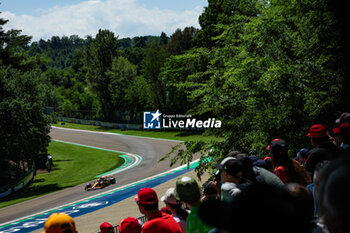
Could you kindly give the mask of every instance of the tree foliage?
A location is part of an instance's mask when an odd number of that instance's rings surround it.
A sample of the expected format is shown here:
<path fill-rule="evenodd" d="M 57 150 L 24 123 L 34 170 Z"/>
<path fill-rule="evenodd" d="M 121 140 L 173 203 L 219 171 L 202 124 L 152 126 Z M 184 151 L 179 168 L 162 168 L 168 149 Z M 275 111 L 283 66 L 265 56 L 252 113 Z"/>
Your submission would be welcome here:
<path fill-rule="evenodd" d="M 132 64 L 125 58 L 121 56 L 114 58 L 111 70 L 106 73 L 107 77 L 111 80 L 110 84 L 107 88 L 110 90 L 113 105 L 117 107 L 119 111 L 120 110 L 126 111 L 129 110 L 130 103 L 132 107 L 132 102 L 129 102 L 126 97 L 127 91 L 128 93 L 128 88 L 137 76 L 137 70 L 136 66 Z"/>
<path fill-rule="evenodd" d="M 45 152 L 49 141 L 49 135 L 48 118 L 44 116 L 43 111 L 45 96 L 47 87 L 41 79 L 38 63 L 39 61 L 34 58 L 29 58 L 23 50 L 31 38 L 20 34 L 20 30 L 12 30 L 6 31 L 1 27 L 8 21 L 0 19 L 0 100 L 0 178 L 0 186 L 4 185 L 20 177 L 32 167 L 35 157 L 41 152 Z"/>
<path fill-rule="evenodd" d="M 114 58 L 118 57 L 120 53 L 119 50 L 119 44 L 117 38 L 114 33 L 108 30 L 102 30 L 100 29 L 94 40 L 90 44 L 85 50 L 84 57 L 84 63 L 86 71 L 86 75 L 91 86 L 97 95 L 100 101 L 101 105 L 102 113 L 105 119 L 109 121 L 113 119 L 113 110 L 116 106 L 113 104 L 111 91 L 109 87 L 111 85 L 111 81 L 110 76 L 107 75 L 107 71 L 111 70 Z"/>
<path fill-rule="evenodd" d="M 170 40 L 166 47 L 167 51 L 172 55 L 177 55 L 185 53 L 185 51 L 187 51 L 193 47 L 193 38 L 197 35 L 198 31 L 199 30 L 193 27 L 187 27 L 183 29 L 185 30 L 178 29 L 171 35 Z"/>
<path fill-rule="evenodd" d="M 209 76 L 207 71 L 210 59 L 210 51 L 207 49 L 195 49 L 197 50 L 192 50 L 182 55 L 172 56 L 167 59 L 160 74 L 161 81 L 164 85 L 165 95 L 165 100 L 166 112 L 174 114 L 179 113 L 185 113 L 185 112 L 195 108 L 200 102 L 200 100 L 196 98 L 191 94 L 201 90 L 204 82 L 208 80 Z"/>
<path fill-rule="evenodd" d="M 68 37 L 66 36 L 61 37 L 55 36 L 51 37 L 51 39 L 45 40 L 41 39 L 30 44 L 27 49 L 30 56 L 40 55 L 45 57 L 50 60 L 46 63 L 49 68 L 57 68 L 64 69 L 70 67 L 73 63 L 74 58 L 75 54 L 85 46 L 86 46 L 91 42 L 90 38 L 83 39 L 76 35 L 73 35 Z"/>
<path fill-rule="evenodd" d="M 190 162 L 193 154 L 200 151 L 203 155 L 200 161 L 199 174 L 208 168 L 230 150 L 238 150 L 264 157 L 266 144 L 272 139 L 278 137 L 286 139 L 290 145 L 292 154 L 301 147 L 308 147 L 308 142 L 304 137 L 311 124 L 322 123 L 327 125 L 335 119 L 341 111 L 348 111 L 349 95 L 349 86 L 348 69 L 345 64 L 349 56 L 343 50 L 347 45 L 344 38 L 345 21 L 339 21 L 335 16 L 339 14 L 329 0 L 288 1 L 276 0 L 209 0 L 208 5 L 199 18 L 200 30 L 190 27 L 176 30 L 169 38 L 164 32 L 159 36 L 142 36 L 120 39 L 108 30 L 99 30 L 95 38 L 89 36 L 85 40 L 75 37 L 53 37 L 48 41 L 41 40 L 26 49 L 32 57 L 26 58 L 26 53 L 18 52 L 19 47 L 8 44 L 4 40 L 0 49 L 3 61 L 22 72 L 32 71 L 35 66 L 43 72 L 44 81 L 53 86 L 57 97 L 46 88 L 46 102 L 55 105 L 63 115 L 80 116 L 74 113 L 87 111 L 95 112 L 93 118 L 109 121 L 115 121 L 115 111 L 141 111 L 153 109 L 159 109 L 167 113 L 188 113 L 198 116 L 213 116 L 222 120 L 223 124 L 221 130 L 209 132 L 224 137 L 225 141 L 209 143 L 197 142 L 185 142 L 187 150 L 180 150 L 179 155 L 174 157 L 172 161 Z M 20 41 L 28 41 L 27 37 L 19 37 L 18 31 L 13 30 L 5 33 L 11 33 Z M 211 163 L 204 157 L 210 151 Z M 51 62 L 40 56 L 45 53 Z M 53 60 L 57 62 L 52 70 Z"/>
<path fill-rule="evenodd" d="M 152 45 L 154 46 L 149 46 L 145 52 L 144 58 L 141 64 L 141 73 L 142 75 L 149 85 L 152 97 L 152 101 L 151 106 L 152 106 L 158 109 L 164 109 L 165 99 L 165 92 L 164 85 L 159 75 L 161 71 L 161 67 L 162 67 L 168 55 L 166 51 L 162 46 L 156 46 Z"/>
<path fill-rule="evenodd" d="M 253 14 L 246 14 L 244 10 L 236 9 L 235 14 L 228 18 L 228 23 L 219 34 L 215 34 L 217 42 L 220 46 L 211 46 L 211 58 L 206 72 L 209 77 L 197 90 L 189 92 L 190 97 L 201 100 L 200 104 L 191 110 L 198 114 L 210 111 L 223 121 L 223 128 L 216 133 L 225 137 L 226 141 L 209 145 L 186 143 L 187 149 L 176 156 L 173 161 L 183 160 L 199 150 L 208 153 L 210 148 L 215 147 L 214 151 L 210 153 L 213 164 L 230 150 L 237 150 L 256 155 L 264 156 L 267 143 L 274 138 L 284 138 L 290 144 L 291 155 L 302 147 L 308 147 L 309 143 L 305 136 L 310 125 L 320 123 L 330 126 L 338 114 L 337 109 L 341 108 L 340 104 L 344 102 L 341 95 L 344 87 L 344 68 L 342 48 L 339 42 L 340 36 L 336 20 L 329 9 L 326 1 L 318 0 L 303 2 L 294 0 L 286 1 L 275 0 L 263 2 L 246 1 L 247 5 L 260 11 L 259 15 Z M 192 91 L 194 84 L 191 80 L 194 72 L 178 85 Z M 211 163 L 202 163 L 198 169 L 199 174 L 209 167 Z M 216 29 L 222 22 L 214 17 L 212 24 Z M 211 12 L 206 8 L 206 13 Z"/>
<path fill-rule="evenodd" d="M 221 46 L 221 41 L 216 38 L 223 34 L 227 25 L 233 26 L 237 22 L 232 18 L 235 16 L 240 16 L 253 17 L 259 15 L 258 5 L 257 4 L 263 1 L 253 0 L 208 0 L 208 5 L 200 16 L 199 21 L 201 28 L 197 35 L 194 39 L 194 44 L 199 47 L 213 48 L 214 47 Z"/>

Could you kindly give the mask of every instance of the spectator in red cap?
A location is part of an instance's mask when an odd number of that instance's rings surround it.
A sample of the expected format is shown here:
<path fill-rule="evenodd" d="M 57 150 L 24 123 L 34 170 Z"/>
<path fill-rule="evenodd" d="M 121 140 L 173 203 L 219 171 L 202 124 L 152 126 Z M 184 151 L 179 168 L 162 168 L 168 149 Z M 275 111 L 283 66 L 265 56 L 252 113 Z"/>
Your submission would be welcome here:
<path fill-rule="evenodd" d="M 148 220 L 144 225 L 142 229 L 142 233 L 151 233 L 155 232 L 170 233 L 183 233 L 179 225 L 172 216 L 159 211 L 158 201 L 158 197 L 156 193 L 153 189 L 149 188 L 143 188 L 139 190 L 135 199 L 141 213 L 145 215 Z"/>
<path fill-rule="evenodd" d="M 338 119 L 336 119 L 335 123 L 338 128 L 339 128 L 341 124 L 345 123 L 350 124 L 350 113 L 346 112 L 342 113 Z M 337 146 L 341 148 L 342 140 L 342 139 L 338 132 L 334 132 L 334 128 L 333 130 L 335 137 L 335 139 Z"/>
<path fill-rule="evenodd" d="M 135 218 L 131 217 L 127 217 L 127 218 L 121 220 L 118 225 L 118 231 L 121 233 L 141 233 L 141 229 L 142 227 L 138 220 Z M 102 233 L 102 231 L 100 232 Z"/>
<path fill-rule="evenodd" d="M 350 124 L 348 123 L 342 123 L 338 128 L 334 128 L 333 131 L 336 136 L 337 140 L 338 144 L 339 142 L 339 147 L 343 150 L 350 152 Z"/>
<path fill-rule="evenodd" d="M 305 163 L 306 170 L 310 172 L 311 173 L 313 173 L 315 168 L 316 164 L 325 160 L 332 160 L 338 157 L 339 153 L 339 150 L 336 145 L 331 142 L 329 137 L 328 132 L 325 126 L 321 124 L 317 124 L 312 126 L 311 125 L 309 133 L 306 135 L 310 137 L 311 144 L 313 145 L 314 149 L 311 150 L 307 159 Z"/>
<path fill-rule="evenodd" d="M 115 233 L 114 228 L 110 223 L 106 222 L 105 222 L 101 224 L 100 227 L 100 233 Z"/>

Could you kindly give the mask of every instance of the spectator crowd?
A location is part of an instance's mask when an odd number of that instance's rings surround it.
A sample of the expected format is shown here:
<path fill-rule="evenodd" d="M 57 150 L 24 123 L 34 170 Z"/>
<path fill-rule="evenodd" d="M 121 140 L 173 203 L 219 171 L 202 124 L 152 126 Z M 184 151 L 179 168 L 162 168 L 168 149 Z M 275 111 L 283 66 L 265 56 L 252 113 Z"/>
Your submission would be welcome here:
<path fill-rule="evenodd" d="M 139 190 L 135 198 L 136 205 L 142 215 L 146 218 L 144 222 L 132 217 L 128 217 L 120 221 L 116 228 L 109 223 L 103 222 L 100 227 L 100 233 L 114 232 L 127 233 L 148 233 L 152 232 L 167 233 L 264 232 L 282 232 L 293 233 L 297 232 L 314 233 L 320 232 L 339 233 L 350 232 L 350 190 L 348 185 L 350 180 L 350 113 L 344 113 L 335 121 L 336 125 L 331 135 L 324 125 L 316 124 L 311 126 L 307 135 L 313 148 L 310 150 L 303 148 L 294 156 L 288 154 L 288 142 L 281 138 L 274 139 L 267 145 L 266 149 L 269 155 L 263 158 L 236 151 L 229 152 L 217 166 L 217 173 L 204 185 L 203 192 L 196 180 L 188 176 L 179 177 L 173 187 L 167 190 L 160 199 L 155 191 L 150 188 L 143 188 Z M 65 213 L 53 213 L 44 224 L 44 233 L 73 233 L 78 232 L 73 219 Z M 159 205 L 161 200 L 166 206 L 160 210 Z"/>

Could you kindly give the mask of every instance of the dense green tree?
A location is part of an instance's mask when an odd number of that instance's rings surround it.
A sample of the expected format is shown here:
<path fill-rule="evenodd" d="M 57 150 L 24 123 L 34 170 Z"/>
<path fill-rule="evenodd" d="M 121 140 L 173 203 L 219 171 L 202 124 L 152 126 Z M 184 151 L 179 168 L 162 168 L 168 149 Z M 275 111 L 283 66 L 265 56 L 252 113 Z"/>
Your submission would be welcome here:
<path fill-rule="evenodd" d="M 185 52 L 193 47 L 193 43 L 192 41 L 198 32 L 198 29 L 197 29 L 193 27 L 186 27 L 184 30 L 178 29 L 171 35 L 170 40 L 166 47 L 169 53 L 173 55 L 177 55 L 185 53 Z"/>
<path fill-rule="evenodd" d="M 69 67 L 73 64 L 76 53 L 79 53 L 82 49 L 82 48 L 90 43 L 88 39 L 83 39 L 76 35 L 73 35 L 69 37 L 65 36 L 61 37 L 55 36 L 52 37 L 46 41 L 41 38 L 38 42 L 34 42 L 29 46 L 28 46 L 27 50 L 30 56 L 34 56 L 39 55 L 42 57 L 46 57 L 49 61 L 46 63 L 49 68 L 56 68 L 63 69 Z"/>
<path fill-rule="evenodd" d="M 214 146 L 215 150 L 208 154 L 213 156 L 212 163 L 216 163 L 219 158 L 231 150 L 237 150 L 262 156 L 266 155 L 265 146 L 274 138 L 285 138 L 289 144 L 291 155 L 302 147 L 309 147 L 309 142 L 306 134 L 311 124 L 321 123 L 331 127 L 343 101 L 344 75 L 345 69 L 343 59 L 344 55 L 341 49 L 339 29 L 333 14 L 328 8 L 327 1 L 317 0 L 303 2 L 295 0 L 284 1 L 280 0 L 260 1 L 257 7 L 261 10 L 259 15 L 236 14 L 229 18 L 230 22 L 216 39 L 220 42 L 220 46 L 211 47 L 211 59 L 206 73 L 211 77 L 195 91 L 190 94 L 191 98 L 200 99 L 201 103 L 191 111 L 199 114 L 210 111 L 223 121 L 223 128 L 216 133 L 225 137 L 226 141 L 209 144 L 190 142 L 186 143 L 188 150 L 182 151 L 174 158 L 187 162 L 194 152 L 200 151 L 207 152 Z M 189 81 L 178 84 L 184 88 L 193 89 L 193 82 Z M 200 169 L 209 166 L 202 157 Z"/>
<path fill-rule="evenodd" d="M 139 37 L 135 37 L 133 38 L 135 45 L 133 46 L 141 48 L 145 48 L 146 46 L 147 37 L 143 36 Z"/>
<path fill-rule="evenodd" d="M 34 159 L 40 152 L 45 152 L 48 145 L 49 139 L 48 133 L 49 131 L 48 120 L 43 113 L 43 99 L 42 91 L 43 87 L 39 78 L 38 72 L 34 71 L 24 73 L 15 69 L 2 66 L 0 74 L 0 116 L 1 120 L 0 133 L 0 143 L 1 163 L 0 176 L 2 177 L 0 185 L 3 185 L 20 177 L 32 167 Z"/>
<path fill-rule="evenodd" d="M 154 96 L 151 90 L 151 86 L 149 82 L 147 82 L 143 76 L 136 76 L 128 86 L 126 91 L 125 100 L 128 105 L 129 105 L 128 110 L 134 112 L 140 112 L 145 111 L 150 109 L 154 109 L 157 107 L 152 105 Z"/>
<path fill-rule="evenodd" d="M 129 60 L 130 62 L 138 67 L 138 71 L 140 71 L 141 67 L 141 63 L 144 57 L 144 50 L 143 48 L 135 47 L 128 47 L 130 48 L 123 49 L 122 52 L 122 56 Z"/>
<path fill-rule="evenodd" d="M 124 38 L 119 40 L 120 46 L 122 48 L 128 48 L 132 46 L 132 39 L 128 37 L 129 38 Z"/>
<path fill-rule="evenodd" d="M 234 15 L 241 16 L 245 16 L 250 17 L 259 15 L 259 11 L 257 7 L 257 3 L 264 1 L 255 0 L 208 0 L 208 5 L 200 16 L 199 21 L 201 28 L 194 40 L 195 45 L 199 47 L 203 47 L 210 48 L 220 45 L 220 41 L 217 37 L 223 34 L 227 25 L 231 25 L 235 23 L 233 17 Z"/>
<path fill-rule="evenodd" d="M 4 31 L 3 26 L 7 21 L 0 18 L 0 120 L 0 178 L 0 186 L 4 185 L 20 177 L 32 167 L 34 159 L 39 153 L 45 151 L 49 141 L 49 135 L 48 118 L 44 117 L 43 110 L 45 96 L 43 90 L 47 89 L 40 76 L 40 70 L 37 64 L 38 60 L 29 58 L 23 50 L 31 38 L 20 34 L 21 30 L 14 30 Z"/>
<path fill-rule="evenodd" d="M 162 32 L 160 38 L 160 43 L 158 44 L 163 45 L 169 44 L 168 43 L 169 39 L 165 32 Z"/>
<path fill-rule="evenodd" d="M 129 110 L 129 108 L 132 108 L 132 103 L 127 103 L 125 96 L 126 95 L 128 86 L 132 83 L 135 78 L 137 74 L 137 70 L 136 66 L 132 64 L 125 58 L 121 56 L 114 58 L 111 70 L 106 73 L 107 77 L 111 80 L 109 86 L 107 87 L 110 91 L 113 105 L 116 106 L 116 111 L 122 111 Z"/>
<path fill-rule="evenodd" d="M 3 25 L 4 25 L 9 21 L 0 18 L 0 56 L 1 64 L 7 66 L 11 65 L 14 68 L 24 71 L 32 69 L 31 65 L 29 67 L 21 63 L 27 58 L 25 53 L 18 51 L 28 44 L 31 39 L 31 36 L 22 35 L 20 30 L 13 29 L 6 31 L 3 29 Z"/>
<path fill-rule="evenodd" d="M 145 56 L 141 64 L 141 69 L 142 67 L 141 74 L 149 84 L 153 96 L 151 105 L 155 108 L 159 109 L 163 109 L 165 104 L 165 93 L 164 84 L 159 76 L 162 67 L 168 55 L 166 51 L 163 47 L 154 45 L 147 48 L 145 52 Z"/>
<path fill-rule="evenodd" d="M 54 107 L 56 111 L 59 115 L 69 117 L 73 117 L 85 119 L 94 119 L 97 117 L 97 113 L 100 109 L 100 105 L 96 94 L 92 93 L 91 89 L 84 78 L 85 76 L 84 74 L 71 68 L 63 69 L 50 69 L 41 75 L 53 86 L 54 91 L 57 95 L 56 102 L 51 101 L 53 102 L 47 106 Z"/>
<path fill-rule="evenodd" d="M 120 56 L 118 38 L 114 34 L 114 33 L 108 30 L 101 30 L 101 28 L 95 38 L 85 50 L 84 58 L 84 62 L 86 71 L 86 75 L 88 79 L 91 86 L 97 95 L 101 104 L 101 110 L 105 120 L 109 121 L 113 121 L 113 113 L 116 107 L 113 103 L 112 96 L 111 92 L 109 88 L 111 84 L 111 78 L 107 75 L 107 71 L 111 70 L 114 58 Z"/>
<path fill-rule="evenodd" d="M 197 90 L 202 88 L 203 83 L 209 79 L 207 71 L 210 59 L 210 52 L 206 49 L 195 49 L 197 50 L 192 50 L 182 55 L 172 56 L 167 59 L 163 67 L 160 75 L 161 81 L 164 84 L 166 96 L 165 103 L 167 113 L 185 113 L 189 110 L 192 109 L 200 103 L 199 99 L 192 98 L 191 93 L 196 92 Z"/>

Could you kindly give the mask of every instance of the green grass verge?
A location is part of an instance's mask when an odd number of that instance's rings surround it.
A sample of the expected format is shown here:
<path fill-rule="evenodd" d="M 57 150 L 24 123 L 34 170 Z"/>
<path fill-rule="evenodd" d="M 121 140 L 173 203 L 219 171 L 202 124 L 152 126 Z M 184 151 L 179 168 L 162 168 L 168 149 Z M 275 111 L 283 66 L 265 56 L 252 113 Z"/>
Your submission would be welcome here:
<path fill-rule="evenodd" d="M 201 140 L 206 142 L 215 141 L 220 141 L 224 138 L 217 137 L 210 135 L 204 135 L 203 132 L 185 131 L 168 131 L 146 130 L 127 130 L 123 131 L 119 129 L 112 129 L 99 126 L 70 123 L 65 122 L 64 124 L 59 123 L 51 125 L 54 126 L 66 128 L 86 130 L 95 131 L 107 132 L 126 135 L 138 136 L 155 138 L 175 140 L 184 141 L 197 141 Z"/>
<path fill-rule="evenodd" d="M 0 200 L 0 208 L 1 208 L 28 200 L 56 191 L 66 188 L 75 186 L 93 179 L 97 176 L 120 166 L 124 163 L 124 159 L 119 157 L 120 153 L 112 152 L 64 143 L 52 141 L 47 149 L 52 156 L 54 165 L 52 170 L 49 174 L 48 172 L 38 173 L 35 177 L 34 182 L 28 187 Z"/>

